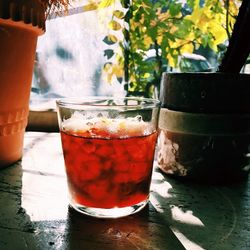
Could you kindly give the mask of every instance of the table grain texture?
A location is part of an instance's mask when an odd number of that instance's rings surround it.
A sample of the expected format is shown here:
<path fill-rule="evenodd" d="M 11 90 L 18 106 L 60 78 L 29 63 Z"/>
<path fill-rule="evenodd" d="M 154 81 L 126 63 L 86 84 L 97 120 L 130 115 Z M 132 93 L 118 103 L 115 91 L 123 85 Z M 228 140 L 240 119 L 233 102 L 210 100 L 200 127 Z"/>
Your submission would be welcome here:
<path fill-rule="evenodd" d="M 222 186 L 206 185 L 186 183 L 170 178 L 162 173 L 155 164 L 152 181 L 149 205 L 142 211 L 134 215 L 118 219 L 97 219 L 80 214 L 68 206 L 66 179 L 64 171 L 64 165 L 59 134 L 55 133 L 26 132 L 25 136 L 23 158 L 18 162 L 0 171 L 0 250 L 46 249 L 69 249 L 104 250 L 108 249 L 127 250 L 176 250 L 183 249 L 198 250 L 202 249 L 221 250 L 235 250 L 242 249 L 250 250 L 250 180 L 240 183 Z"/>

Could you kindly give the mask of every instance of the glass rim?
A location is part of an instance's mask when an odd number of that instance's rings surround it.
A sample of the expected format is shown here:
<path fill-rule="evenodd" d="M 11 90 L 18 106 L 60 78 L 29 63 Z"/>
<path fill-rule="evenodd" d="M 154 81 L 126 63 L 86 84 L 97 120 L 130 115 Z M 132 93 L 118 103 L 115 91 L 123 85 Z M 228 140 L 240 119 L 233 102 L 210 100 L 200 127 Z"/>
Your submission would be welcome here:
<path fill-rule="evenodd" d="M 96 108 L 118 108 L 124 108 L 122 107 L 131 108 L 153 108 L 160 107 L 160 103 L 162 103 L 157 99 L 152 98 L 136 97 L 122 97 L 102 96 L 88 96 L 84 97 L 69 97 L 61 98 L 56 100 L 56 103 L 58 107 L 71 108 L 89 107 Z M 94 102 L 102 101 L 106 101 L 138 101 L 142 103 L 134 104 L 115 104 L 113 105 L 112 103 L 108 104 L 99 104 Z"/>

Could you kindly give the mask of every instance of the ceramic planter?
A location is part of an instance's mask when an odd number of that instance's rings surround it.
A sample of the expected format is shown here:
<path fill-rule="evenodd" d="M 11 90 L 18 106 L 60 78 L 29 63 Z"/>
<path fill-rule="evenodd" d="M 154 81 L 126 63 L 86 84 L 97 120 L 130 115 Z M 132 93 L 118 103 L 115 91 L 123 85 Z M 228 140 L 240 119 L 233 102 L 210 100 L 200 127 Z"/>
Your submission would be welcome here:
<path fill-rule="evenodd" d="M 20 159 L 22 155 L 23 139 L 25 129 L 27 122 L 29 107 L 29 100 L 34 60 L 37 40 L 37 37 L 44 32 L 45 20 L 44 10 L 37 0 L 0 0 L 0 57 L 1 61 L 0 74 L 0 157 L 0 167 L 7 166 Z"/>
<path fill-rule="evenodd" d="M 250 126 L 250 75 L 242 74 L 200 73 L 173 73 L 163 75 L 161 86 L 161 95 L 160 97 L 162 104 L 159 123 L 159 147 L 158 162 L 160 169 L 166 173 L 184 180 L 192 180 L 204 182 L 229 182 L 243 179 L 248 176 L 249 166 Z"/>

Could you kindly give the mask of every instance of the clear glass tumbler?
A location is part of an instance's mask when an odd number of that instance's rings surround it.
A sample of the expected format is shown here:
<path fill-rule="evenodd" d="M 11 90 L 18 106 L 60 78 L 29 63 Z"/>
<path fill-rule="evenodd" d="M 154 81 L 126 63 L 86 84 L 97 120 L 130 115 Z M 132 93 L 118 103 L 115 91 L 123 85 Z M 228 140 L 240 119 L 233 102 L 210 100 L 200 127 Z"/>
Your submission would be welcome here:
<path fill-rule="evenodd" d="M 157 137 L 157 129 L 159 109 L 159 101 L 153 99 L 137 98 L 89 97 L 85 99 L 62 99 L 57 101 L 57 110 L 68 185 L 71 206 L 78 211 L 87 215 L 102 218 L 116 218 L 126 216 L 139 211 L 148 203 L 155 148 Z"/>

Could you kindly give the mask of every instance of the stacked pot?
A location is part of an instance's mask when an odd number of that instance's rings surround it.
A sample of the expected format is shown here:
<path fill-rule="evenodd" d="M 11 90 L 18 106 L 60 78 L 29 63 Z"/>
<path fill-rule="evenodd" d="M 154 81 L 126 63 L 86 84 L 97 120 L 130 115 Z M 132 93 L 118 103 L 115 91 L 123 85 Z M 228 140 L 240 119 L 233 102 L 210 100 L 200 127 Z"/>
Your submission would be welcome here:
<path fill-rule="evenodd" d="M 29 100 L 36 46 L 38 36 L 44 33 L 45 27 L 45 12 L 43 7 L 38 0 L 0 0 L 0 57 L 1 61 L 0 72 L 0 168 L 11 164 L 18 160 L 22 157 L 23 139 L 29 111 Z"/>

